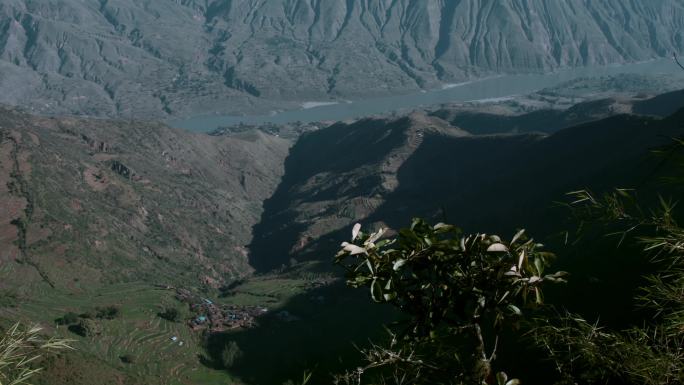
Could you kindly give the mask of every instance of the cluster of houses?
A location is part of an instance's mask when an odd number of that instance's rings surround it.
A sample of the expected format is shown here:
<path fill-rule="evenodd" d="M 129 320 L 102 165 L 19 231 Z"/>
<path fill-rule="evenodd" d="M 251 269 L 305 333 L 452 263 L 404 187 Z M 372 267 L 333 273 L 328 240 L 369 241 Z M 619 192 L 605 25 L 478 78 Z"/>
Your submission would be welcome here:
<path fill-rule="evenodd" d="M 177 289 L 176 297 L 181 301 L 189 304 L 190 310 L 195 314 L 188 322 L 188 326 L 192 329 L 197 331 L 202 330 L 208 330 L 214 332 L 237 328 L 249 328 L 255 326 L 257 318 L 268 312 L 268 308 L 253 306 L 217 305 L 212 300 L 193 295 L 190 291 L 183 289 Z"/>

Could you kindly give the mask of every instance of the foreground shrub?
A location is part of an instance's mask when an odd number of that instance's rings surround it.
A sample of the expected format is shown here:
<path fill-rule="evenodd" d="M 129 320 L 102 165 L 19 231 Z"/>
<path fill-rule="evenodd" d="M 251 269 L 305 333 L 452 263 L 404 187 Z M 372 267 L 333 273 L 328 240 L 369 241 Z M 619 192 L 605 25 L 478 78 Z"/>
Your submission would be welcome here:
<path fill-rule="evenodd" d="M 28 384 L 28 381 L 36 374 L 42 369 L 33 365 L 45 354 L 60 350 L 71 349 L 68 340 L 53 338 L 45 338 L 41 335 L 42 329 L 37 326 L 26 328 L 17 323 L 0 335 L 0 384 L 5 385 L 17 385 Z"/>
<path fill-rule="evenodd" d="M 515 385 L 519 380 L 509 380 L 504 372 L 496 373 L 492 367 L 502 329 L 507 326 L 517 329 L 526 309 L 543 304 L 542 286 L 549 282 L 563 282 L 564 272 L 546 274 L 545 270 L 553 255 L 520 231 L 508 242 L 498 236 L 482 234 L 465 235 L 456 227 L 441 223 L 433 226 L 417 218 L 409 228 L 401 230 L 395 239 L 383 239 L 384 231 L 367 234 L 360 231 L 360 225 L 354 226 L 351 243 L 344 242 L 335 262 L 347 270 L 348 284 L 353 287 L 368 287 L 373 301 L 395 305 L 407 318 L 391 330 L 392 339 L 389 346 L 375 346 L 362 352 L 368 365 L 337 377 L 337 383 L 357 384 L 366 383 L 455 384 L 490 384 Z"/>
<path fill-rule="evenodd" d="M 577 315 L 567 313 L 551 319 L 540 320 L 541 325 L 532 333 L 539 345 L 544 347 L 566 383 L 609 383 L 617 381 L 633 384 L 656 385 L 684 384 L 684 231 L 674 219 L 674 204 L 660 198 L 660 208 L 649 210 L 641 208 L 633 191 L 617 190 L 598 198 L 588 191 L 573 192 L 573 210 L 586 224 L 623 228 L 615 234 L 620 236 L 620 243 L 637 242 L 643 246 L 643 257 L 648 258 L 658 268 L 656 273 L 645 276 L 646 282 L 635 302 L 637 308 L 650 311 L 652 318 L 646 323 L 623 330 L 611 330 L 601 326 L 598 321 L 588 321 Z"/>

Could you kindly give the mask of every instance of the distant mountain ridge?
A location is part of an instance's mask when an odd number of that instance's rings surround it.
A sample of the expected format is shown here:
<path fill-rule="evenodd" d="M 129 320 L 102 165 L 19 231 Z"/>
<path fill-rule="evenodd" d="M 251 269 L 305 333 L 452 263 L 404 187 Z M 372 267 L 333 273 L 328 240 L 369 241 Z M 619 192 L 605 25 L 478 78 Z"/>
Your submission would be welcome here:
<path fill-rule="evenodd" d="M 231 112 L 295 106 L 302 101 L 408 92 L 490 73 L 543 71 L 557 68 L 641 61 L 684 51 L 684 0 L 603 0 L 599 1 L 513 0 L 254 0 L 111 0 L 89 1 L 63 0 L 5 0 L 0 3 L 0 103 L 26 106 L 39 113 L 74 113 L 103 116 L 160 117 L 218 111 Z"/>
<path fill-rule="evenodd" d="M 654 146 L 683 135 L 682 110 L 675 117 L 662 118 L 684 105 L 679 91 L 647 99 L 622 100 L 608 99 L 582 103 L 566 110 L 542 110 L 521 114 L 501 114 L 444 108 L 431 113 L 420 111 L 404 116 L 335 124 L 286 139 L 255 129 L 209 135 L 182 131 L 156 123 L 95 119 L 42 117 L 0 107 L 0 264 L 8 268 L 12 278 L 73 291 L 114 281 L 191 282 L 216 287 L 238 277 L 279 267 L 292 259 L 327 258 L 345 237 L 347 228 L 356 221 L 397 228 L 412 216 L 439 217 L 442 210 L 460 224 L 506 229 L 512 219 L 546 210 L 546 205 L 569 190 L 589 186 L 629 185 L 646 172 L 640 162 Z M 531 188 L 538 176 L 543 176 L 543 187 Z M 14 282 L 9 278 L 0 283 L 0 290 Z M 626 115 L 631 109 L 648 116 Z M 533 225 L 534 216 L 525 217 L 525 224 Z"/>
<path fill-rule="evenodd" d="M 497 119 L 487 114 L 477 117 L 470 113 L 438 114 L 450 120 L 417 112 L 405 117 L 390 119 L 365 119 L 349 124 L 337 124 L 322 130 L 304 134 L 290 150 L 283 177 L 273 196 L 265 202 L 262 218 L 254 228 L 249 261 L 257 270 L 267 270 L 285 264 L 290 256 L 301 260 L 323 258 L 333 254 L 353 224 L 358 221 L 367 227 L 402 228 L 414 216 L 457 223 L 470 231 L 486 228 L 497 233 L 513 232 L 522 224 L 543 238 L 560 229 L 568 213 L 554 210 L 555 202 L 565 201 L 567 192 L 585 188 L 603 191 L 616 187 L 648 187 L 661 181 L 654 173 L 661 161 L 651 151 L 684 135 L 682 100 L 678 111 L 665 119 L 650 107 L 654 103 L 635 102 L 648 116 L 631 115 L 612 110 L 613 101 L 606 100 L 592 103 L 583 103 L 565 111 L 548 110 Z M 480 129 L 472 134 L 452 124 L 464 119 Z M 673 93 L 650 99 L 654 101 L 670 97 Z M 528 131 L 518 130 L 518 125 L 533 127 Z"/>

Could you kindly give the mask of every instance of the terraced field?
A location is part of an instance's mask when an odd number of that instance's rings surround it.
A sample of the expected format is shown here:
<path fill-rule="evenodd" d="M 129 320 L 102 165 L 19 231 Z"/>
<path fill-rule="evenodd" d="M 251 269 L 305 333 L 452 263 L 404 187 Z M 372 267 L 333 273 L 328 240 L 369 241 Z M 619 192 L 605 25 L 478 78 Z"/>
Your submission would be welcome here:
<path fill-rule="evenodd" d="M 111 381 L 103 380 L 104 384 L 147 385 L 241 384 L 262 384 L 263 374 L 258 376 L 261 352 L 268 352 L 271 345 L 292 344 L 300 338 L 309 342 L 321 333 L 328 333 L 327 328 L 318 328 L 323 318 L 333 318 L 338 305 L 351 301 L 346 296 L 353 293 L 341 289 L 340 282 L 328 273 L 315 273 L 315 263 L 276 274 L 255 276 L 224 292 L 202 292 L 189 288 L 204 297 L 211 298 L 217 305 L 262 306 L 270 310 L 253 330 L 237 329 L 214 335 L 207 340 L 201 333 L 192 331 L 184 321 L 194 316 L 186 305 L 175 298 L 175 289 L 164 289 L 143 282 L 115 284 L 93 289 L 77 288 L 78 294 L 40 288 L 22 294 L 14 306 L 0 303 L 0 320 L 21 320 L 41 323 L 47 334 L 73 339 L 74 352 L 63 354 L 65 360 L 57 359 L 50 363 L 44 375 L 37 380 L 37 385 L 88 384 L 87 379 L 109 377 Z M 97 307 L 115 306 L 121 310 L 121 314 L 112 320 L 92 318 L 100 328 L 100 334 L 82 337 L 55 321 L 68 312 L 94 314 Z M 292 349 L 292 360 L 275 365 L 274 376 L 278 376 L 279 383 L 295 377 L 307 368 L 311 353 L 302 349 Z M 224 341 L 239 341 L 246 355 L 239 366 L 226 370 L 219 361 Z M 169 306 L 180 310 L 183 322 L 170 322 L 159 317 L 158 313 Z M 284 310 L 296 314 L 295 322 L 281 319 L 279 315 Z M 337 327 L 344 320 L 338 318 L 337 322 L 322 322 Z M 290 371 L 286 367 L 293 362 L 301 363 Z M 354 349 L 346 339 L 347 349 Z M 121 357 L 129 358 L 132 362 L 126 363 Z M 278 330 L 289 332 L 277 336 Z M 221 343 L 217 351 L 216 340 Z M 256 334 L 263 338 L 252 338 Z"/>
<path fill-rule="evenodd" d="M 74 354 L 101 361 L 131 378 L 141 384 L 173 385 L 203 383 L 225 383 L 229 380 L 235 381 L 224 371 L 215 370 L 201 364 L 198 357 L 204 354 L 200 341 L 200 336 L 189 329 L 184 322 L 176 323 L 162 319 L 156 314 L 166 306 L 182 307 L 174 297 L 174 291 L 155 288 L 143 283 L 114 285 L 94 292 L 90 295 L 75 296 L 64 294 L 41 296 L 23 304 L 18 308 L 0 310 L 0 315 L 29 320 L 37 321 L 47 328 L 47 332 L 63 337 L 75 339 L 74 346 L 77 350 Z M 71 332 L 64 326 L 58 325 L 53 321 L 69 311 L 79 314 L 91 311 L 97 306 L 117 305 L 122 310 L 121 316 L 112 320 L 97 320 L 101 328 L 101 335 L 82 337 Z M 133 363 L 123 363 L 121 359 L 124 355 L 133 358 Z M 177 341 L 170 340 L 172 336 L 177 336 Z"/>
<path fill-rule="evenodd" d="M 80 295 L 58 294 L 36 297 L 14 309 L 1 309 L 0 314 L 8 318 L 15 318 L 37 321 L 47 328 L 47 332 L 66 338 L 75 339 L 74 346 L 79 354 L 93 357 L 141 384 L 175 385 L 200 383 L 234 383 L 226 372 L 212 369 L 201 364 L 198 357 L 204 354 L 200 342 L 200 336 L 190 330 L 184 322 L 176 323 L 162 319 L 156 314 L 166 306 L 183 307 L 174 297 L 174 291 L 158 289 L 144 283 L 115 285 L 93 292 L 89 295 Z M 82 337 L 68 331 L 66 327 L 57 325 L 54 320 L 71 311 L 78 314 L 91 311 L 97 306 L 115 305 L 121 308 L 122 315 L 112 320 L 98 320 L 103 332 L 97 336 Z M 133 358 L 133 363 L 123 363 L 121 359 L 124 355 Z M 177 341 L 170 340 L 176 335 Z"/>

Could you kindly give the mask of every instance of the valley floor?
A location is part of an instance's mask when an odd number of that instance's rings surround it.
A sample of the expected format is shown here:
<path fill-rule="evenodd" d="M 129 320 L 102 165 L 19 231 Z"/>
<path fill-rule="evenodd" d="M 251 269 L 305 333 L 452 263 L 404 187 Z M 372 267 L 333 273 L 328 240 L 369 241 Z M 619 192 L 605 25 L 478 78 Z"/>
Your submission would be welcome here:
<path fill-rule="evenodd" d="M 153 385 L 195 385 L 219 383 L 244 384 L 280 383 L 299 378 L 306 370 L 314 370 L 317 379 L 326 382 L 330 374 L 356 361 L 356 350 L 349 341 L 383 335 L 375 321 L 388 318 L 386 312 L 369 303 L 364 295 L 350 291 L 329 273 L 320 273 L 320 266 L 305 264 L 279 273 L 254 277 L 243 281 L 226 291 L 207 292 L 195 289 L 189 290 L 219 306 L 255 307 L 269 310 L 250 327 L 240 327 L 220 332 L 207 333 L 205 329 L 194 330 L 187 324 L 198 316 L 185 301 L 179 300 L 176 289 L 135 282 L 111 285 L 78 294 L 53 291 L 34 296 L 15 297 L 0 308 L 0 319 L 6 325 L 15 319 L 47 326 L 46 334 L 73 340 L 74 351 L 47 360 L 46 371 L 35 381 L 39 385 L 92 385 L 93 378 L 98 378 L 98 384 Z M 112 319 L 94 319 L 99 328 L 97 334 L 82 336 L 70 331 L 69 327 L 58 323 L 59 318 L 70 312 L 83 315 L 108 306 L 116 306 L 121 314 Z M 241 354 L 228 369 L 222 361 L 221 352 L 231 341 L 238 344 Z M 158 315 L 166 308 L 178 308 L 182 316 L 178 322 L 167 321 Z M 331 334 L 341 338 L 328 339 Z M 321 345 L 323 339 L 330 342 Z"/>

